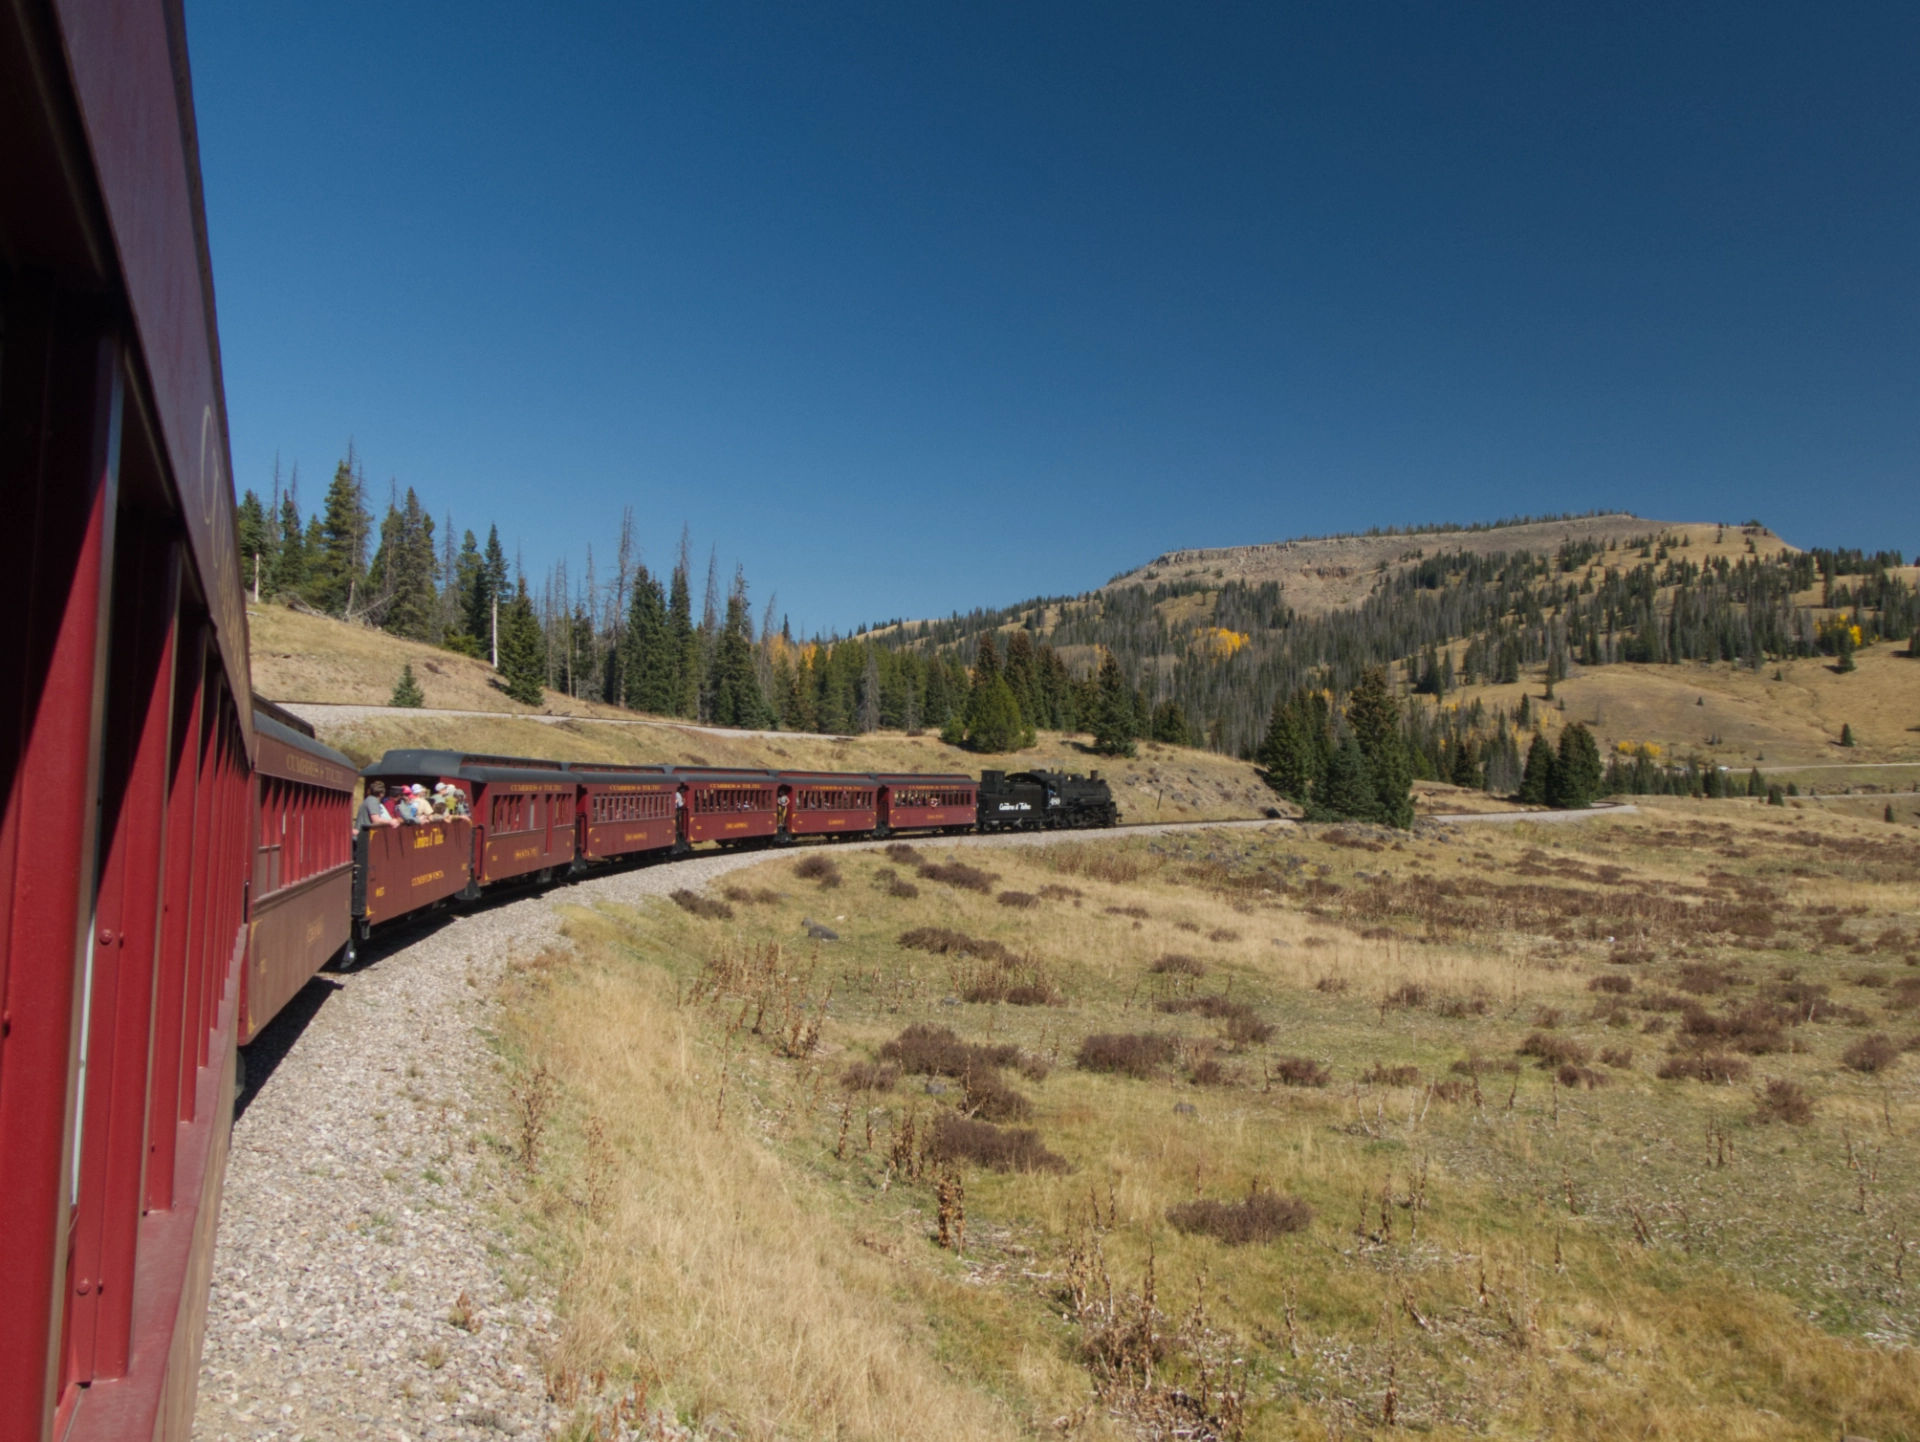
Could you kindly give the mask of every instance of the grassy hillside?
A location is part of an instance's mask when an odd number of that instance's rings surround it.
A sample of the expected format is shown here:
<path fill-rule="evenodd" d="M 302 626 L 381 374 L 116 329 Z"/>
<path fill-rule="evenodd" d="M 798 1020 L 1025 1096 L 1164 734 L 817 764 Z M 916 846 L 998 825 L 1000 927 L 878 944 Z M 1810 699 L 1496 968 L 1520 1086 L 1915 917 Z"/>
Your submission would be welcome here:
<path fill-rule="evenodd" d="M 1377 840 L 1350 831 L 1070 841 L 1032 849 L 924 848 L 762 862 L 714 887 L 710 920 L 660 900 L 576 912 L 567 947 L 524 962 L 509 985 L 509 1068 L 517 1094 L 557 1101 L 518 1200 L 564 1299 L 554 1370 L 588 1424 L 627 1389 L 734 1436 L 1303 1437 L 1372 1436 L 1725 1439 L 1912 1438 L 1920 1404 L 1913 1220 L 1920 1205 L 1919 842 L 1874 823 L 1740 802 L 1655 801 L 1640 816 Z M 838 940 L 808 942 L 807 917 L 830 921 Z"/>

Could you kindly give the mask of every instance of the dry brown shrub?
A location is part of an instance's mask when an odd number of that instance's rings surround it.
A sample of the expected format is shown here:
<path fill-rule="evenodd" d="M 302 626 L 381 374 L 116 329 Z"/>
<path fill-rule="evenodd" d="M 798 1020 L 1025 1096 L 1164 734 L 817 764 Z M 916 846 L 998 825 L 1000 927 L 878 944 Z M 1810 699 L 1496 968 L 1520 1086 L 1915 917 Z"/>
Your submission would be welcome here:
<path fill-rule="evenodd" d="M 794 874 L 799 879 L 816 881 L 821 887 L 828 889 L 839 887 L 843 879 L 838 867 L 832 858 L 821 855 L 813 855 L 802 859 L 795 865 Z"/>
<path fill-rule="evenodd" d="M 1449 1070 L 1454 1073 L 1471 1077 L 1488 1072 L 1511 1074 L 1519 1071 L 1520 1065 L 1517 1059 L 1510 1057 L 1489 1058 L 1471 1052 L 1468 1056 L 1451 1063 Z"/>
<path fill-rule="evenodd" d="M 754 904 L 765 905 L 776 904 L 782 899 L 779 893 L 768 888 L 750 888 L 734 884 L 729 884 L 722 888 L 722 895 L 730 902 L 738 904 Z"/>
<path fill-rule="evenodd" d="M 1040 888 L 1038 894 L 1044 900 L 1076 900 L 1084 897 L 1084 893 L 1077 888 L 1058 884 L 1049 884 Z"/>
<path fill-rule="evenodd" d="M 1760 1001 L 1715 1015 L 1696 1005 L 1689 1006 L 1683 1014 L 1681 1025 L 1683 1044 L 1700 1049 L 1729 1048 L 1752 1055 L 1772 1054 L 1790 1049 L 1781 1026 L 1799 1020 L 1798 1014 L 1790 1009 L 1780 1010 Z"/>
<path fill-rule="evenodd" d="M 1634 983 L 1631 977 L 1621 975 L 1605 974 L 1591 978 L 1587 988 L 1592 991 L 1620 995 L 1629 994 L 1634 990 Z"/>
<path fill-rule="evenodd" d="M 884 848 L 884 854 L 898 865 L 919 867 L 923 863 L 925 858 L 915 847 L 904 842 L 893 842 Z"/>
<path fill-rule="evenodd" d="M 1543 1006 L 1536 1009 L 1533 1018 L 1533 1026 L 1540 1028 L 1550 1030 L 1559 1028 L 1564 1022 L 1565 1018 L 1564 1012 L 1558 1008 Z"/>
<path fill-rule="evenodd" d="M 1188 1079 L 1196 1086 L 1217 1086 L 1229 1084 L 1231 1078 L 1227 1069 L 1219 1062 L 1211 1057 L 1198 1062 L 1188 1070 Z"/>
<path fill-rule="evenodd" d="M 1523 1055 L 1534 1057 L 1542 1069 L 1553 1069 L 1565 1064 L 1583 1064 L 1590 1058 L 1587 1049 L 1571 1038 L 1537 1031 L 1528 1036 L 1518 1050 Z"/>
<path fill-rule="evenodd" d="M 917 886 L 896 874 L 889 873 L 884 883 L 887 894 L 894 899 L 907 900 L 917 899 L 920 893 Z"/>
<path fill-rule="evenodd" d="M 915 1022 L 880 1048 L 882 1061 L 895 1061 L 907 1073 L 964 1077 L 971 1072 L 984 1074 L 996 1067 L 1016 1065 L 1020 1059 L 1020 1048 L 1010 1044 L 986 1046 L 961 1041 L 951 1029 Z"/>
<path fill-rule="evenodd" d="M 1436 1013 L 1444 1018 L 1463 1019 L 1472 1016 L 1486 1016 L 1491 1010 L 1491 1002 L 1485 995 L 1474 994 L 1470 996 L 1449 995 L 1441 998 L 1435 1005 Z"/>
<path fill-rule="evenodd" d="M 1312 1059 L 1298 1056 L 1281 1058 L 1271 1073 L 1286 1086 L 1307 1087 L 1323 1087 L 1329 1084 L 1332 1075 L 1327 1069 Z"/>
<path fill-rule="evenodd" d="M 1313 935 L 1304 938 L 1302 944 L 1309 948 L 1323 948 L 1332 945 L 1332 941 L 1326 937 Z"/>
<path fill-rule="evenodd" d="M 1757 1123 L 1781 1122 L 1796 1125 L 1803 1125 L 1811 1121 L 1814 1110 L 1814 1101 L 1797 1083 L 1786 1079 L 1769 1079 L 1757 1095 L 1754 1119 Z"/>
<path fill-rule="evenodd" d="M 1005 1128 L 947 1111 L 934 1120 L 928 1145 L 929 1155 L 937 1162 L 951 1164 L 967 1160 L 995 1171 L 1064 1172 L 1069 1169 L 1065 1159 L 1046 1148 L 1037 1130 L 1022 1128 Z"/>
<path fill-rule="evenodd" d="M 1583 1087 L 1589 1090 L 1610 1084 L 1610 1078 L 1605 1074 L 1586 1067 L 1568 1063 L 1559 1067 L 1554 1075 L 1558 1085 L 1571 1089 Z"/>
<path fill-rule="evenodd" d="M 1887 973 L 1873 970 L 1858 972 L 1850 978 L 1851 983 L 1862 988 L 1877 989 L 1886 987 L 1890 979 Z"/>
<path fill-rule="evenodd" d="M 969 1072 L 964 1079 L 965 1109 L 968 1114 L 988 1121 L 999 1122 L 1023 1120 L 1031 1115 L 1032 1105 L 1027 1097 L 1007 1085 L 993 1069 L 986 1069 L 978 1072 Z"/>
<path fill-rule="evenodd" d="M 670 894 L 670 899 L 682 909 L 702 919 L 717 920 L 731 920 L 734 915 L 732 907 L 725 902 L 717 899 L 705 897 L 686 889 L 677 889 Z"/>
<path fill-rule="evenodd" d="M 1150 1078 L 1161 1068 L 1172 1063 L 1178 1054 L 1178 1041 L 1175 1037 L 1159 1034 L 1094 1034 L 1085 1038 L 1078 1049 L 1076 1063 L 1080 1069 L 1095 1072 L 1120 1073 L 1139 1078 Z"/>
<path fill-rule="evenodd" d="M 1241 1203 L 1202 1198 L 1173 1206 L 1166 1215 L 1170 1224 L 1185 1234 L 1211 1237 L 1232 1246 L 1269 1243 L 1280 1236 L 1305 1230 L 1313 1222 L 1313 1208 L 1301 1199 L 1256 1190 Z"/>
<path fill-rule="evenodd" d="M 1750 1073 L 1751 1065 L 1743 1058 L 1717 1054 L 1676 1054 L 1666 1057 L 1655 1074 L 1663 1079 L 1691 1079 L 1703 1082 L 1727 1084 L 1737 1081 L 1744 1081 Z"/>
<path fill-rule="evenodd" d="M 891 1089 L 901 1075 L 899 1065 L 861 1060 L 850 1063 L 841 1073 L 841 1086 L 849 1091 L 886 1091 Z"/>
<path fill-rule="evenodd" d="M 1632 1048 L 1604 1048 L 1598 1056 L 1603 1065 L 1623 1070 L 1631 1068 L 1634 1054 Z"/>
<path fill-rule="evenodd" d="M 1017 909 L 1028 909 L 1038 906 L 1040 898 L 1036 894 L 1014 890 L 1000 892 L 996 899 L 999 905 Z"/>
<path fill-rule="evenodd" d="M 925 863 L 920 866 L 918 873 L 922 879 L 939 882 L 984 894 L 991 893 L 996 878 L 993 874 L 961 862 L 956 861 L 947 863 Z"/>
<path fill-rule="evenodd" d="M 1449 1104 L 1459 1104 L 1470 1096 L 1471 1090 L 1467 1082 L 1450 1081 L 1437 1081 L 1430 1084 L 1431 1095 L 1436 1099 Z"/>
<path fill-rule="evenodd" d="M 1208 933 L 1208 939 L 1214 943 L 1223 944 L 1235 943 L 1241 940 L 1241 933 L 1229 928 L 1216 928 Z"/>
<path fill-rule="evenodd" d="M 1207 968 L 1202 960 L 1185 954 L 1167 953 L 1151 963 L 1148 969 L 1150 973 L 1160 975 L 1179 975 L 1197 978 L 1205 975 Z"/>
<path fill-rule="evenodd" d="M 1333 994 L 1342 994 L 1349 990 L 1350 982 L 1348 978 L 1333 974 L 1327 974 L 1319 978 L 1315 984 L 1315 989 L 1324 993 Z"/>
<path fill-rule="evenodd" d="M 1375 1061 L 1361 1076 L 1362 1081 L 1375 1085 L 1408 1086 L 1417 1085 L 1420 1079 L 1419 1067 L 1412 1065 L 1401 1065 L 1391 1066 Z"/>
<path fill-rule="evenodd" d="M 1150 919 L 1151 914 L 1146 908 L 1135 905 L 1126 906 L 1109 906 L 1102 909 L 1105 914 L 1122 916 L 1137 920 L 1145 920 Z"/>
<path fill-rule="evenodd" d="M 1386 993 L 1382 1004 L 1384 1009 L 1415 1009 L 1425 1006 L 1429 1000 L 1429 991 L 1422 983 L 1406 982 Z"/>
<path fill-rule="evenodd" d="M 928 926 L 910 929 L 899 936 L 898 944 L 907 948 L 925 951 L 933 954 L 971 956 L 1005 966 L 1017 966 L 1021 960 L 999 941 L 972 937 L 948 928 Z"/>
<path fill-rule="evenodd" d="M 1841 1061 L 1847 1068 L 1865 1074 L 1875 1074 L 1890 1068 L 1900 1055 L 1900 1048 L 1886 1034 L 1876 1033 L 1858 1041 L 1842 1052 Z"/>
<path fill-rule="evenodd" d="M 1273 1035 L 1275 1026 L 1248 1012 L 1235 1014 L 1227 1018 L 1223 1031 L 1227 1040 L 1236 1048 L 1265 1044 Z"/>
<path fill-rule="evenodd" d="M 1883 1003 L 1887 1009 L 1895 1011 L 1905 1011 L 1920 1005 L 1920 977 L 1902 977 L 1892 984 Z"/>
<path fill-rule="evenodd" d="M 1720 966 L 1698 963 L 1683 963 L 1680 967 L 1677 985 L 1683 990 L 1698 996 L 1715 995 L 1742 981 L 1738 974 Z"/>

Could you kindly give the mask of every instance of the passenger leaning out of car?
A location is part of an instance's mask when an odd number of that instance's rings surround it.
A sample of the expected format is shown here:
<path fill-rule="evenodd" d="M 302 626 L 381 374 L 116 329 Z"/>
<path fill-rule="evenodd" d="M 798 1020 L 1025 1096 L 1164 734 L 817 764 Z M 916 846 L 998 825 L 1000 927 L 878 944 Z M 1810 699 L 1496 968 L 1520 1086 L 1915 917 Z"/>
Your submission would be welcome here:
<path fill-rule="evenodd" d="M 436 819 L 467 819 L 470 815 L 466 796 L 459 788 L 448 782 L 443 781 L 436 784 L 432 798 L 432 810 Z"/>
<path fill-rule="evenodd" d="M 375 778 L 369 784 L 366 795 L 356 815 L 356 833 L 364 827 L 396 827 L 401 823 L 388 811 L 385 801 L 386 786 L 384 781 Z"/>
<path fill-rule="evenodd" d="M 414 825 L 424 824 L 432 819 L 432 809 L 427 800 L 426 788 L 418 783 L 408 787 L 399 806 L 400 820 L 404 823 Z"/>

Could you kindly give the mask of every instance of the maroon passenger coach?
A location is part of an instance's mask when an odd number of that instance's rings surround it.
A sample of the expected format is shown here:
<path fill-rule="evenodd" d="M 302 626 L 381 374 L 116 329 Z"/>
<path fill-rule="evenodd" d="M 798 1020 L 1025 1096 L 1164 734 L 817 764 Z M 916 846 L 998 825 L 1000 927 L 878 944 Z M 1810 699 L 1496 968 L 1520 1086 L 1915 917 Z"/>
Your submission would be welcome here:
<path fill-rule="evenodd" d="M 254 824 L 250 777 L 255 746 L 243 594 L 238 574 L 227 427 L 181 5 L 19 0 L 0 9 L 0 468 L 10 523 L 8 564 L 0 568 L 0 785 L 0 1279 L 0 1442 L 188 1437 L 231 1110 Z"/>

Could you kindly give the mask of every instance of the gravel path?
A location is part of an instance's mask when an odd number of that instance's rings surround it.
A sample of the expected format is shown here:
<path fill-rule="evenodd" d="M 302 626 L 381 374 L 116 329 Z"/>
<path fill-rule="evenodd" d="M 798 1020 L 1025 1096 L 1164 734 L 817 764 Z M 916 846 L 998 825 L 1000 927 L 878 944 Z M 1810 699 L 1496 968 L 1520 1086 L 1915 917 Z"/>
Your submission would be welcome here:
<path fill-rule="evenodd" d="M 552 1305 L 527 1258 L 517 1256 L 491 1210 L 499 1165 L 482 1139 L 486 1117 L 497 1112 L 499 1082 L 486 1045 L 496 985 L 510 954 L 524 955 L 558 940 L 556 905 L 632 900 L 705 884 L 770 857 L 762 851 L 694 858 L 593 879 L 479 909 L 372 949 L 357 972 L 317 978 L 248 1052 L 254 1089 L 235 1127 L 216 1250 L 195 1431 L 205 1442 L 345 1438 L 405 1442 L 460 1438 L 539 1438 L 560 1428 L 562 1415 L 546 1398 L 541 1354 L 552 1328 Z M 1288 821 L 1127 826 L 1128 835 L 1223 829 L 1292 828 Z M 918 844 L 965 847 L 1046 844 L 1059 834 L 952 837 Z M 1534 812 L 1460 820 L 1561 819 Z"/>

